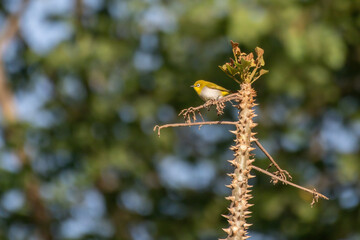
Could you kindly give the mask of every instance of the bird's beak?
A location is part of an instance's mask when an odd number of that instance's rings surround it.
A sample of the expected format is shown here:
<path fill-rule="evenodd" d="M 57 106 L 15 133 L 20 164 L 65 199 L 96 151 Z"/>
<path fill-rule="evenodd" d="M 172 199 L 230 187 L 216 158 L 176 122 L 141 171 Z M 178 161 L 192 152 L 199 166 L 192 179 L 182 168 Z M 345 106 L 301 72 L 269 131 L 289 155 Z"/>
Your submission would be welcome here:
<path fill-rule="evenodd" d="M 196 86 L 192 85 L 190 87 L 194 88 Z"/>

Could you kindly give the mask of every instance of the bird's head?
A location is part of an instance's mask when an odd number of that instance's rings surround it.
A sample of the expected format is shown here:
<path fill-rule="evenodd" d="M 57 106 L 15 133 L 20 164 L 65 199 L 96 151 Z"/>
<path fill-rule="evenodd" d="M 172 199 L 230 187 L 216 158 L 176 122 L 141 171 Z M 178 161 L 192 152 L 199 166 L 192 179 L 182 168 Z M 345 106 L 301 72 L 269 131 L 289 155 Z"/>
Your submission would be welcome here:
<path fill-rule="evenodd" d="M 193 87 L 195 91 L 199 94 L 200 94 L 204 86 L 206 86 L 206 84 L 207 82 L 203 80 L 199 80 L 197 81 L 192 85 L 189 87 Z"/>

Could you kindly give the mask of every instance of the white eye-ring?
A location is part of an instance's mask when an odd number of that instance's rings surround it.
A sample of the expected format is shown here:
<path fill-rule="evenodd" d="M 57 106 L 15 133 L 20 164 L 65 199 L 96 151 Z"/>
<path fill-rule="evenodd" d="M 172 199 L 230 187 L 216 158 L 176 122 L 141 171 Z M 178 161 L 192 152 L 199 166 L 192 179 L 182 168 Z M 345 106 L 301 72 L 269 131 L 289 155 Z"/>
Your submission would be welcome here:
<path fill-rule="evenodd" d="M 196 87 L 200 87 L 200 84 L 197 84 Z"/>

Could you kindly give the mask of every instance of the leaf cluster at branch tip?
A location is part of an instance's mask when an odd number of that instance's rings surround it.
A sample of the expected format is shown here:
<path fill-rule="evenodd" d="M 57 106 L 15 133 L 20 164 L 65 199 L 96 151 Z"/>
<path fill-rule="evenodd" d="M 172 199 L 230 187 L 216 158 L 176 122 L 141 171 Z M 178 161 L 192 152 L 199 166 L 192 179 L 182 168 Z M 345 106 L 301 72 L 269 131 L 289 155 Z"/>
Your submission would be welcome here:
<path fill-rule="evenodd" d="M 266 64 L 263 57 L 264 51 L 261 47 L 256 47 L 255 50 L 257 56 L 255 59 L 253 53 L 248 54 L 241 52 L 240 48 L 238 43 L 231 41 L 232 48 L 234 59 L 230 57 L 230 61 L 221 66 L 219 66 L 221 70 L 234 80 L 240 84 L 243 82 L 248 83 L 252 83 L 265 74 L 269 71 L 261 68 Z"/>

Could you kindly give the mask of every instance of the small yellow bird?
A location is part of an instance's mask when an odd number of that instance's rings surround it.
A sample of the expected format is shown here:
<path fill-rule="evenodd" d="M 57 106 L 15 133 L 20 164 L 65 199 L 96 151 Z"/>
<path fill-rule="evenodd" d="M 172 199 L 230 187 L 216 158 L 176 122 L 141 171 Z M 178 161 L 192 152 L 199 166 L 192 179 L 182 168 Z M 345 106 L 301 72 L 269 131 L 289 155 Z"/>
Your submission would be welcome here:
<path fill-rule="evenodd" d="M 189 87 L 193 87 L 194 89 L 201 98 L 205 101 L 212 100 L 216 100 L 231 93 L 232 92 L 214 83 L 203 80 L 199 80 Z"/>

